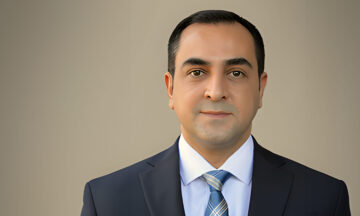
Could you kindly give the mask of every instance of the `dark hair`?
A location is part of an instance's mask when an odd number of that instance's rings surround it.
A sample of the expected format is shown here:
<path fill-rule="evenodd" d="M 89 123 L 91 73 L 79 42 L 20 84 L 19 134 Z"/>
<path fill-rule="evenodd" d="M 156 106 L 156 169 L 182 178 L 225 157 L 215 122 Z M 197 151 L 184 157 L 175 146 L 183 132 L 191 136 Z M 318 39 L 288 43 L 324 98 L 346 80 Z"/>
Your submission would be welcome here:
<path fill-rule="evenodd" d="M 206 10 L 197 12 L 182 20 L 176 27 L 172 33 L 169 39 L 168 48 L 168 70 L 173 77 L 175 72 L 175 59 L 177 51 L 179 46 L 179 42 L 181 35 L 185 28 L 195 23 L 213 24 L 222 23 L 232 23 L 237 22 L 244 26 L 250 33 L 254 39 L 256 59 L 257 59 L 258 71 L 259 78 L 264 70 L 265 53 L 263 40 L 260 33 L 255 26 L 245 19 L 232 12 L 221 10 Z"/>

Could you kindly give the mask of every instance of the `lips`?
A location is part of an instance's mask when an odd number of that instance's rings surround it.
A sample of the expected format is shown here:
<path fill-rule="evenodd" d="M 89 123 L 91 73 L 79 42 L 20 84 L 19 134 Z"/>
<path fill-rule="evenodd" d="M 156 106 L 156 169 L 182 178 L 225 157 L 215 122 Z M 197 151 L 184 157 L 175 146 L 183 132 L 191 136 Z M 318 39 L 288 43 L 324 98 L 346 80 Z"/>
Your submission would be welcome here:
<path fill-rule="evenodd" d="M 217 118 L 223 118 L 228 116 L 232 114 L 227 112 L 221 111 L 200 111 L 200 113 L 208 117 Z"/>

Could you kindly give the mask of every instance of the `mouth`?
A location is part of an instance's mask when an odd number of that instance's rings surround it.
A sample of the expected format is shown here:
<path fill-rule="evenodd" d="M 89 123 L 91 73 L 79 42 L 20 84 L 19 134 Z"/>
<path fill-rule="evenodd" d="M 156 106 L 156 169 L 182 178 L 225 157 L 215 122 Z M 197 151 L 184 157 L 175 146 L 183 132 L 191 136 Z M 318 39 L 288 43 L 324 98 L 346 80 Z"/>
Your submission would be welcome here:
<path fill-rule="evenodd" d="M 215 118 L 223 118 L 231 115 L 232 113 L 221 111 L 200 111 L 200 114 L 204 115 L 208 117 Z"/>

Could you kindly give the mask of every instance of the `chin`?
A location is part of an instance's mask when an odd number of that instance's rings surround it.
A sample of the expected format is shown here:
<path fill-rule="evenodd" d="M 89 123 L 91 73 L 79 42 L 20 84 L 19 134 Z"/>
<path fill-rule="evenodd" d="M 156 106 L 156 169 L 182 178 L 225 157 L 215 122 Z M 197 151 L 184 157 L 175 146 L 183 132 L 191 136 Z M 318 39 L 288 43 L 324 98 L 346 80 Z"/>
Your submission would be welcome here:
<path fill-rule="evenodd" d="M 236 145 L 241 138 L 245 135 L 247 130 L 241 127 L 238 127 L 234 125 L 232 127 L 228 128 L 224 128 L 200 127 L 203 125 L 197 125 L 199 126 L 195 128 L 198 134 L 198 137 L 202 140 L 207 144 L 209 148 L 223 148 L 230 147 Z"/>
<path fill-rule="evenodd" d="M 227 131 L 226 132 L 216 131 L 203 130 L 200 134 L 201 134 L 200 138 L 208 143 L 209 147 L 214 148 L 220 148 L 230 146 L 234 143 L 234 136 L 231 132 Z"/>

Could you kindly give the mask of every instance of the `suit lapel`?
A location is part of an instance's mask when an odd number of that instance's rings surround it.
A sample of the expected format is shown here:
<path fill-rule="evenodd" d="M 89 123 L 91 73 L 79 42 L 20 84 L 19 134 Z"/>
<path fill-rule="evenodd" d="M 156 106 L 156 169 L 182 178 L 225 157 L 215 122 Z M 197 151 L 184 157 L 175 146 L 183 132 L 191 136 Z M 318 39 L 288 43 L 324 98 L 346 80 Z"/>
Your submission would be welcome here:
<path fill-rule="evenodd" d="M 269 215 L 283 215 L 285 211 L 293 180 L 293 176 L 291 172 L 287 171 L 283 166 L 287 163 L 286 159 L 274 154 L 260 146 L 254 138 L 254 159 L 252 179 L 252 187 L 249 210 L 248 216 Z M 167 215 L 178 216 L 185 216 L 182 200 L 179 169 L 178 138 L 173 146 L 158 156 L 148 161 L 149 169 L 139 174 L 140 181 L 151 216 L 163 216 Z"/>
<path fill-rule="evenodd" d="M 178 143 L 178 138 L 174 145 L 170 148 L 161 154 L 157 157 L 148 162 L 150 169 L 140 174 L 139 176 L 147 205 L 152 216 L 169 216 L 167 215 L 176 216 L 183 216 L 185 215 L 182 201 L 180 181 L 179 166 Z"/>
<path fill-rule="evenodd" d="M 254 138 L 254 159 L 252 181 L 252 188 L 250 200 L 249 212 L 248 216 L 267 215 L 282 215 L 284 214 L 287 202 L 290 192 L 293 180 L 293 176 L 292 173 L 283 168 L 287 161 L 286 159 L 274 154 L 260 146 Z"/>

